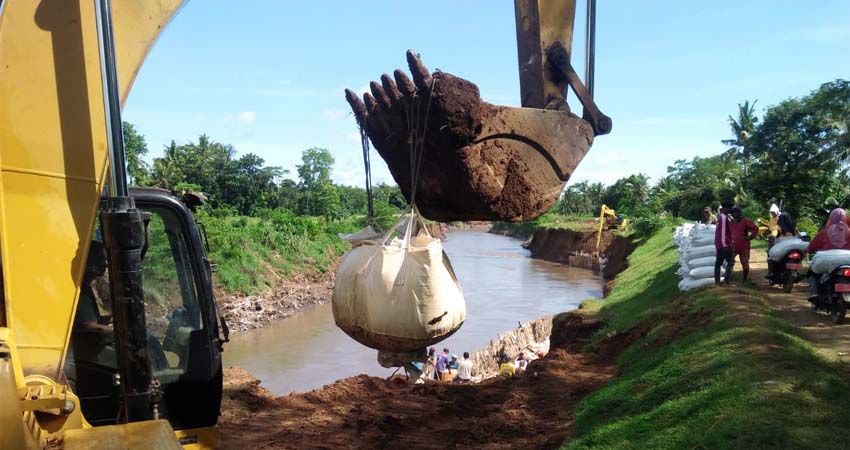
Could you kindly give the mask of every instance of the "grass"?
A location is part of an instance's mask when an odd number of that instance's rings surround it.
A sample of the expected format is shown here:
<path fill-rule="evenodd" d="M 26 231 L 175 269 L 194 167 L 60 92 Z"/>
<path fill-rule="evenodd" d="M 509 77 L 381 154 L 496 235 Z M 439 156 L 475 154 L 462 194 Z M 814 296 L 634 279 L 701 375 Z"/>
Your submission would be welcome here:
<path fill-rule="evenodd" d="M 338 233 L 352 233 L 360 228 L 364 218 L 353 217 L 339 220 L 329 220 L 324 218 L 297 216 L 284 211 L 275 210 L 263 217 L 230 216 L 219 217 L 212 213 L 200 213 L 197 219 L 205 225 L 210 246 L 210 259 L 216 266 L 216 284 L 227 293 L 249 294 L 257 292 L 275 284 L 280 278 L 303 272 L 322 273 L 332 269 L 334 261 L 348 249 L 348 244 L 338 237 Z"/>
<path fill-rule="evenodd" d="M 676 251 L 667 228 L 643 242 L 631 256 L 628 270 L 621 273 L 608 300 L 588 305 L 599 310 L 607 325 L 595 338 L 600 340 L 638 328 L 644 336 L 630 345 L 618 360 L 619 374 L 609 385 L 584 399 L 578 406 L 573 434 L 564 449 L 829 449 L 847 448 L 850 419 L 850 398 L 845 367 L 822 356 L 797 333 L 794 327 L 772 313 L 757 290 L 750 288 L 706 289 L 680 295 L 673 272 L 676 264 Z"/>
<path fill-rule="evenodd" d="M 512 222 L 493 222 L 493 229 L 494 231 L 521 238 L 528 238 L 532 236 L 536 230 L 541 228 L 560 229 L 568 229 L 578 231 L 596 231 L 598 223 L 593 216 L 563 215 L 551 213 L 547 213 L 533 221 L 516 223 Z"/>

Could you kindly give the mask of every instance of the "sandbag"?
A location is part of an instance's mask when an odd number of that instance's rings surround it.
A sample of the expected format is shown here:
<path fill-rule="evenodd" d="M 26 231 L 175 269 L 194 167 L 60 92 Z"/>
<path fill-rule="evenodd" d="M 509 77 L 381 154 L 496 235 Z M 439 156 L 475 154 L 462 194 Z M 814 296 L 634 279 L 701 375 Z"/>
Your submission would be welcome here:
<path fill-rule="evenodd" d="M 817 252 L 811 261 L 810 268 L 814 273 L 821 274 L 825 274 L 830 272 L 840 265 L 845 264 L 850 265 L 850 250 L 839 250 L 825 250 Z"/>
<path fill-rule="evenodd" d="M 693 279 L 698 279 L 711 278 L 713 281 L 714 275 L 714 267 L 704 266 L 696 268 L 690 270 L 688 276 Z"/>
<path fill-rule="evenodd" d="M 682 291 L 685 291 L 712 285 L 714 284 L 714 279 L 712 278 L 694 279 L 689 277 L 684 279 L 678 284 L 678 288 Z"/>
<path fill-rule="evenodd" d="M 689 261 L 700 258 L 712 256 L 712 257 L 716 256 L 717 251 L 714 245 L 707 245 L 696 247 L 691 248 L 688 254 Z"/>
<path fill-rule="evenodd" d="M 699 235 L 693 238 L 691 246 L 695 247 L 709 245 L 713 245 L 715 240 L 714 234 L 713 232 L 709 234 Z"/>
<path fill-rule="evenodd" d="M 780 238 L 776 240 L 774 246 L 768 251 L 768 259 L 775 261 L 778 261 L 785 257 L 792 250 L 804 251 L 807 247 L 808 243 L 796 237 L 786 237 L 784 238 Z"/>
<path fill-rule="evenodd" d="M 709 266 L 713 267 L 716 260 L 716 256 L 707 256 L 705 257 L 695 258 L 688 261 L 688 268 L 693 269 Z"/>
<path fill-rule="evenodd" d="M 463 293 L 440 241 L 428 235 L 417 211 L 406 215 L 379 241 L 365 241 L 345 254 L 337 273 L 333 291 L 332 306 L 335 322 L 344 332 L 365 346 L 384 351 L 405 352 L 415 351 L 445 339 L 460 328 L 464 321 L 466 311 Z M 409 221 L 403 238 L 390 238 L 406 217 L 411 217 L 421 224 L 420 233 L 412 237 L 412 228 Z"/>

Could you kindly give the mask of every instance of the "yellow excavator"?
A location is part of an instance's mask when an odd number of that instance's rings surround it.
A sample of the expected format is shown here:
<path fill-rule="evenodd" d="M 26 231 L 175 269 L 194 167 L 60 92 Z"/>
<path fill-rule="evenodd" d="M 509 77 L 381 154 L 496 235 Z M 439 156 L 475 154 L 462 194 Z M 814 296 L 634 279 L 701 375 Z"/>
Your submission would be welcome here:
<path fill-rule="evenodd" d="M 0 317 L 0 449 L 211 449 L 217 446 L 216 424 L 222 397 L 222 346 L 227 340 L 227 327 L 218 313 L 212 287 L 212 272 L 202 233 L 189 207 L 174 194 L 160 189 L 127 187 L 121 109 L 140 67 L 157 38 L 181 6 L 182 0 L 0 0 Z M 446 141 L 439 131 L 445 124 L 434 118 L 428 130 L 411 130 L 442 158 L 467 164 L 477 158 L 485 163 L 470 166 L 463 189 L 453 190 L 452 181 L 434 171 L 438 161 L 425 157 L 422 192 L 438 192 L 422 198 L 432 216 L 469 218 L 498 216 L 516 220 L 532 219 L 556 195 L 589 148 L 594 135 L 610 132 L 611 122 L 592 101 L 593 38 L 588 39 L 588 87 L 581 83 L 570 63 L 576 0 L 517 0 L 515 4 L 523 108 L 491 107 L 492 116 L 476 124 L 468 140 Z M 398 142 L 389 142 L 381 123 L 405 111 L 367 98 L 358 119 L 395 174 L 402 174 L 403 160 L 391 154 Z M 414 72 L 415 92 L 404 91 L 414 103 L 424 99 L 426 91 L 446 121 L 455 125 L 465 112 L 451 109 L 451 86 L 469 86 L 438 73 L 425 78 Z M 571 86 L 584 106 L 583 119 L 570 113 L 565 101 L 567 88 Z M 588 29 L 593 31 L 595 5 L 589 0 Z M 498 168 L 494 180 L 483 175 L 489 166 Z M 537 196 L 527 208 L 516 200 Z M 439 202 L 455 194 L 442 211 Z M 523 185 L 536 188 L 523 195 Z M 500 200 L 513 193 L 512 201 Z"/>
<path fill-rule="evenodd" d="M 603 204 L 600 209 L 600 215 L 598 220 L 599 224 L 598 225 L 596 245 L 596 253 L 599 254 L 601 247 L 602 237 L 603 231 L 617 230 L 624 231 L 628 228 L 628 221 L 624 216 L 616 214 L 615 210 Z"/>

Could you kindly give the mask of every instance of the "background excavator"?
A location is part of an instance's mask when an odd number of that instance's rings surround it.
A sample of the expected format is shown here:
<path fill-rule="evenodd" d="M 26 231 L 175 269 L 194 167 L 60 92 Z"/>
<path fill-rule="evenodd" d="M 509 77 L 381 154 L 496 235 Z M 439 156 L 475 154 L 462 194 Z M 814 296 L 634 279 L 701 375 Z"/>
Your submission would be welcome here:
<path fill-rule="evenodd" d="M 0 449 L 207 449 L 217 447 L 216 423 L 222 398 L 222 347 L 228 330 L 217 312 L 204 240 L 188 206 L 165 190 L 127 187 L 120 111 L 145 56 L 183 1 L 179 0 L 1 0 L 0 5 L 0 263 Z M 389 82 L 359 103 L 349 98 L 365 131 L 408 196 L 412 190 L 408 139 L 394 140 L 386 123 L 397 125 L 424 150 L 420 181 L 421 208 L 428 218 L 464 220 L 487 218 L 530 220 L 549 208 L 590 146 L 594 135 L 609 132 L 612 124 L 592 102 L 594 3 L 588 4 L 588 86 L 583 85 L 570 64 L 576 0 L 517 0 L 515 4 L 523 108 L 507 108 L 481 102 L 473 83 L 442 73 L 428 74 L 417 57 L 410 58 L 414 81 L 395 92 Z M 397 119 L 431 103 L 432 120 L 420 129 Z M 564 99 L 570 85 L 584 106 L 583 119 L 571 114 Z M 92 282 L 107 286 L 106 293 L 96 294 Z"/>

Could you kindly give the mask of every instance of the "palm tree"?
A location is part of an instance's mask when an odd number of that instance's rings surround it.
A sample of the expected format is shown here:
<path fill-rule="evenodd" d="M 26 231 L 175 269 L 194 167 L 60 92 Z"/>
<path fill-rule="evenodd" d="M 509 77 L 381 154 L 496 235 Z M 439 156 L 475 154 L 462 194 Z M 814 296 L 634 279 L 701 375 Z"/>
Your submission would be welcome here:
<path fill-rule="evenodd" d="M 723 144 L 731 146 L 723 155 L 728 160 L 738 160 L 742 162 L 744 167 L 744 175 L 746 176 L 748 172 L 749 153 L 747 149 L 747 145 L 755 130 L 758 119 L 755 115 L 754 109 L 757 100 L 751 103 L 747 100 L 742 104 L 738 104 L 738 117 L 736 118 L 729 116 L 728 121 L 733 135 L 733 139 L 721 140 Z"/>

